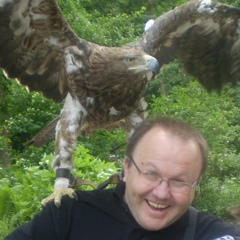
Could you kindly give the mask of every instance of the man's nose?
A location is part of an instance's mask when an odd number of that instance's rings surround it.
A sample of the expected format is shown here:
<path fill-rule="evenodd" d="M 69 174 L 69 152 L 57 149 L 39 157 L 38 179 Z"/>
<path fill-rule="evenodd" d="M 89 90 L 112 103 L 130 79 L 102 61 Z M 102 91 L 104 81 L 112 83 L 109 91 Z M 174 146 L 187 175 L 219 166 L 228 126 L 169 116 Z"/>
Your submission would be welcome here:
<path fill-rule="evenodd" d="M 158 186 L 156 186 L 153 190 L 153 194 L 160 199 L 165 199 L 169 198 L 171 193 L 170 190 L 168 183 L 166 180 L 162 179 L 159 183 Z"/>

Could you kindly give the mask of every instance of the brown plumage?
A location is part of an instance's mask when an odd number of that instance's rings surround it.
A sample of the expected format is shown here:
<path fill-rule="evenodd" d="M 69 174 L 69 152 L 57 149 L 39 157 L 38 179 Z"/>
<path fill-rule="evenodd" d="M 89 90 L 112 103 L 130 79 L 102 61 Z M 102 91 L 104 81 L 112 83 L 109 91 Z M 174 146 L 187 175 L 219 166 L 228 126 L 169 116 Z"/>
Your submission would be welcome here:
<path fill-rule="evenodd" d="M 147 106 L 142 99 L 148 82 L 152 80 L 159 71 L 159 64 L 155 58 L 136 48 L 125 46 L 120 48 L 104 47 L 84 40 L 76 36 L 62 14 L 56 0 L 0 0 L 0 66 L 9 78 L 16 78 L 21 84 L 26 86 L 31 91 L 37 91 L 56 102 L 66 100 L 56 127 L 56 155 L 53 166 L 57 174 L 54 197 L 56 205 L 60 204 L 61 195 L 65 193 L 65 189 L 72 197 L 73 189 L 68 189 L 70 172 L 73 168 L 72 156 L 76 142 L 77 135 L 83 131 L 88 133 L 95 129 L 104 128 L 110 129 L 116 127 L 121 123 L 125 130 L 129 132 L 133 131 L 134 127 L 142 121 Z M 54 126 L 55 121 L 50 126 Z"/>
<path fill-rule="evenodd" d="M 159 68 L 156 58 L 161 66 L 177 59 L 181 61 L 187 73 L 196 77 L 208 90 L 219 89 L 227 82 L 236 83 L 240 76 L 240 42 L 239 38 L 240 30 L 240 10 L 236 8 L 206 0 L 193 0 L 157 18 L 152 25 L 148 24 L 142 37 L 138 42 L 134 42 L 119 48 L 103 47 L 78 38 L 66 21 L 59 8 L 56 0 L 1 0 L 0 7 L 0 66 L 10 78 L 15 78 L 31 91 L 39 91 L 46 97 L 58 102 L 65 100 L 65 104 L 56 127 L 56 155 L 54 163 L 54 168 L 57 172 L 57 176 L 67 177 L 67 171 L 58 171 L 64 169 L 72 170 L 73 166 L 71 160 L 77 136 L 81 131 L 91 131 L 98 128 L 107 128 L 116 127 L 119 122 L 123 122 L 122 127 L 131 134 L 135 126 L 142 121 L 146 107 L 143 97 L 148 82 L 153 79 Z M 67 187 L 69 182 L 62 182 L 57 178 L 56 190 Z M 54 200 L 59 205 L 61 193 Z"/>
<path fill-rule="evenodd" d="M 239 29 L 240 9 L 229 6 L 219 3 L 215 3 L 209 0 L 203 1 L 195 0 L 187 3 L 161 16 L 156 19 L 153 26 L 146 33 L 143 39 L 145 51 L 158 59 L 160 65 L 166 64 L 175 59 L 179 59 L 183 65 L 187 73 L 196 77 L 201 84 L 208 90 L 218 90 L 226 83 L 231 83 L 235 84 L 240 78 L 240 34 Z"/>

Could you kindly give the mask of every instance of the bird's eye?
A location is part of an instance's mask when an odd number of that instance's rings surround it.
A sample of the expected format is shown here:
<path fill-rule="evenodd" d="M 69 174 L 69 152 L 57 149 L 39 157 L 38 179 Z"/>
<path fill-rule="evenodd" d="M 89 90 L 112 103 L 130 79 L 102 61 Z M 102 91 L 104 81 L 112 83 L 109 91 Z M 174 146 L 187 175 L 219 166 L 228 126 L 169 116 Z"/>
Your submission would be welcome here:
<path fill-rule="evenodd" d="M 127 62 L 131 63 L 135 61 L 136 59 L 136 57 L 129 57 L 125 60 L 127 60 Z"/>

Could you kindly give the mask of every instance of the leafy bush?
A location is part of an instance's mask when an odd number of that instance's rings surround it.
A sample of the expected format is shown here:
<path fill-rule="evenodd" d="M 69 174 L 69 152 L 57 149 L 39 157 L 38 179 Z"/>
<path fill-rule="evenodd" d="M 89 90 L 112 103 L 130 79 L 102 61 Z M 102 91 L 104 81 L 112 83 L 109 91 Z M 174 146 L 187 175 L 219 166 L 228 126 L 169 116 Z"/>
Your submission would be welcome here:
<path fill-rule="evenodd" d="M 1 172 L 0 189 L 0 206 L 4 206 L 4 208 L 0 210 L 0 234 L 6 234 L 9 232 L 4 232 L 5 225 L 9 226 L 8 227 L 8 231 L 10 231 L 17 226 L 28 220 L 33 217 L 34 214 L 41 209 L 40 202 L 44 198 L 45 194 L 51 191 L 52 187 L 50 183 L 54 181 L 54 175 L 51 171 L 47 170 L 40 170 L 39 167 L 25 167 L 23 170 L 14 166 L 8 169 L 3 169 Z"/>
<path fill-rule="evenodd" d="M 4 125 L 6 129 L 9 133 L 12 144 L 13 149 L 17 150 L 21 152 L 25 148 L 24 144 L 40 130 L 49 122 L 57 116 L 60 112 L 60 104 L 55 104 L 50 100 L 45 99 L 40 93 L 28 93 L 25 88 L 20 86 L 14 81 L 11 85 L 11 94 L 6 98 L 8 101 L 8 113 L 9 117 L 4 121 Z"/>
<path fill-rule="evenodd" d="M 79 136 L 79 141 L 88 149 L 89 149 L 90 154 L 104 160 L 104 159 L 117 161 L 121 161 L 120 159 L 124 157 L 125 155 L 125 149 L 127 137 L 127 133 L 123 130 L 118 128 L 119 129 L 115 129 L 112 133 L 106 130 L 97 130 L 93 132 L 91 136 L 87 137 L 87 138 L 83 136 Z"/>
<path fill-rule="evenodd" d="M 52 193 L 55 175 L 51 169 L 51 163 L 54 156 L 51 154 L 43 156 L 39 166 L 31 166 L 31 162 L 26 159 L 24 161 L 20 160 L 10 168 L 1 169 L 0 174 L 0 239 L 1 239 L 18 226 L 31 219 L 41 208 L 41 200 Z M 74 158 L 75 165 L 75 175 L 81 178 L 90 180 L 98 184 L 106 180 L 111 175 L 120 169 L 113 163 L 104 161 L 97 159 L 90 155 L 87 149 L 82 146 L 77 148 Z"/>

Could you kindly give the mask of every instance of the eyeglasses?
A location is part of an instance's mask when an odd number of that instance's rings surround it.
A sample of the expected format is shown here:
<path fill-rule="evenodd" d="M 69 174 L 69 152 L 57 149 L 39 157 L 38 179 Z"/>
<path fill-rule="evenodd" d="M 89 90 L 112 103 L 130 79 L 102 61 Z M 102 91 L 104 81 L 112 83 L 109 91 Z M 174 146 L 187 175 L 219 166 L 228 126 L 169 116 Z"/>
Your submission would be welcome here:
<path fill-rule="evenodd" d="M 198 178 L 192 183 L 187 183 L 183 181 L 177 180 L 166 180 L 157 174 L 156 173 L 144 170 L 141 170 L 137 165 L 131 155 L 130 159 L 133 163 L 139 173 L 139 175 L 144 183 L 145 183 L 154 188 L 156 187 L 164 181 L 166 181 L 168 185 L 168 187 L 171 192 L 180 193 L 189 193 L 192 188 L 198 183 L 199 178 Z"/>

